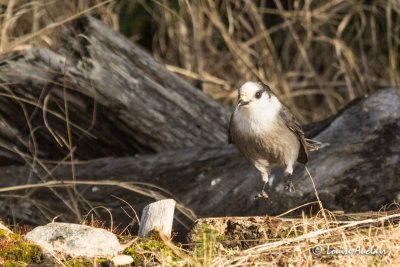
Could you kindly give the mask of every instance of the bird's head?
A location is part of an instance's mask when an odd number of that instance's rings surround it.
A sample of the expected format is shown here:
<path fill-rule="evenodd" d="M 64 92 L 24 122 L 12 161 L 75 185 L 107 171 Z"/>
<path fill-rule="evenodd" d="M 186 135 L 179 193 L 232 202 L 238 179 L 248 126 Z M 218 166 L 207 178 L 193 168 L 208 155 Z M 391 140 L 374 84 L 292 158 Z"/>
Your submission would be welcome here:
<path fill-rule="evenodd" d="M 238 97 L 238 104 L 237 108 L 242 112 L 252 116 L 274 116 L 280 111 L 281 107 L 281 103 L 268 86 L 260 82 L 247 82 L 240 87 Z"/>

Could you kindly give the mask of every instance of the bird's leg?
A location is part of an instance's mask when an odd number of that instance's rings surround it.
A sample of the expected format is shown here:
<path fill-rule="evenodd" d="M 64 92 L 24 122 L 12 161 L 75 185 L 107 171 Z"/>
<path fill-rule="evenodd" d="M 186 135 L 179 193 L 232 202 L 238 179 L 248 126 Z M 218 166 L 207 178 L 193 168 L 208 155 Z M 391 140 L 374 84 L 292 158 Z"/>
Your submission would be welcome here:
<path fill-rule="evenodd" d="M 286 190 L 290 192 L 296 191 L 295 190 L 295 188 L 293 184 L 292 179 L 293 167 L 290 165 L 288 165 L 285 171 L 285 172 L 288 176 L 289 174 L 288 183 L 286 187 Z"/>
<path fill-rule="evenodd" d="M 261 193 L 259 193 L 256 197 L 255 195 L 255 199 L 264 198 L 268 198 L 268 194 L 265 191 L 265 187 L 268 181 L 268 172 L 263 172 L 262 175 L 262 179 L 264 183 L 263 186 Z"/>

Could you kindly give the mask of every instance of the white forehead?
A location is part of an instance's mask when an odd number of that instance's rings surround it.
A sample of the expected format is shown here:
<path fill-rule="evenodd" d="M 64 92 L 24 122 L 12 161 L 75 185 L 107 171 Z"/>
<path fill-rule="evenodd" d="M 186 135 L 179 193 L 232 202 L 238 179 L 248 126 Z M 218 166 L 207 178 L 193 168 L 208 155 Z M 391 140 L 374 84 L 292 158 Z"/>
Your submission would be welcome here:
<path fill-rule="evenodd" d="M 240 87 L 239 92 L 239 94 L 243 94 L 250 95 L 255 94 L 259 89 L 260 91 L 261 87 L 260 83 L 256 82 L 255 82 L 250 81 L 245 83 Z"/>

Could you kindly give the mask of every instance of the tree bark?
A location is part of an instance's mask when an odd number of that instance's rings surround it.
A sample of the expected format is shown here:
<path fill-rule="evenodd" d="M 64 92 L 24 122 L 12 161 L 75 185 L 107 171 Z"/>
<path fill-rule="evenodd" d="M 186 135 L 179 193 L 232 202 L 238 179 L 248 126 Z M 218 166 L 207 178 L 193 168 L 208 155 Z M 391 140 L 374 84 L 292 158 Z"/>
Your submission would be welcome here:
<path fill-rule="evenodd" d="M 66 39 L 66 48 L 61 48 L 56 51 L 44 48 L 34 49 L 0 55 L 0 122 L 7 124 L 18 131 L 24 143 L 14 143 L 21 152 L 34 154 L 42 158 L 55 160 L 64 157 L 69 151 L 69 126 L 72 143 L 76 148 L 74 153 L 76 158 L 87 159 L 105 156 L 121 156 L 139 153 L 157 152 L 180 148 L 222 143 L 226 141 L 226 132 L 229 116 L 227 109 L 181 79 L 132 42 L 91 17 L 75 20 L 70 27 L 64 27 L 62 37 Z M 0 165 L 3 160 L 14 160 L 7 154 L 16 152 L 4 141 L 10 133 L 0 125 Z M 19 154 L 16 162 L 22 162 Z"/>

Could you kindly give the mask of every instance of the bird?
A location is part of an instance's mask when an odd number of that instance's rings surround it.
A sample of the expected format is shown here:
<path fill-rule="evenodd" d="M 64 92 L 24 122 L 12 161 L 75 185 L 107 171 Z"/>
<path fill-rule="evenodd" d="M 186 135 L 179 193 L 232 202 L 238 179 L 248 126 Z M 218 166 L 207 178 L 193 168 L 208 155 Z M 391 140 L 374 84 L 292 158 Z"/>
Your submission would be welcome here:
<path fill-rule="evenodd" d="M 261 174 L 264 183 L 261 193 L 256 196 L 256 198 L 264 197 L 269 198 L 265 191 L 265 186 L 268 181 L 271 168 L 275 166 L 285 167 L 285 174 L 290 176 L 286 188 L 290 192 L 295 191 L 292 181 L 293 167 L 296 161 L 303 164 L 308 163 L 308 152 L 319 149 L 320 143 L 317 141 L 305 138 L 303 130 L 295 117 L 285 105 L 278 99 L 269 86 L 261 82 L 248 81 L 241 86 L 238 90 L 238 102 L 236 107 L 231 116 L 228 131 L 228 144 L 232 143 L 237 149 Z"/>

